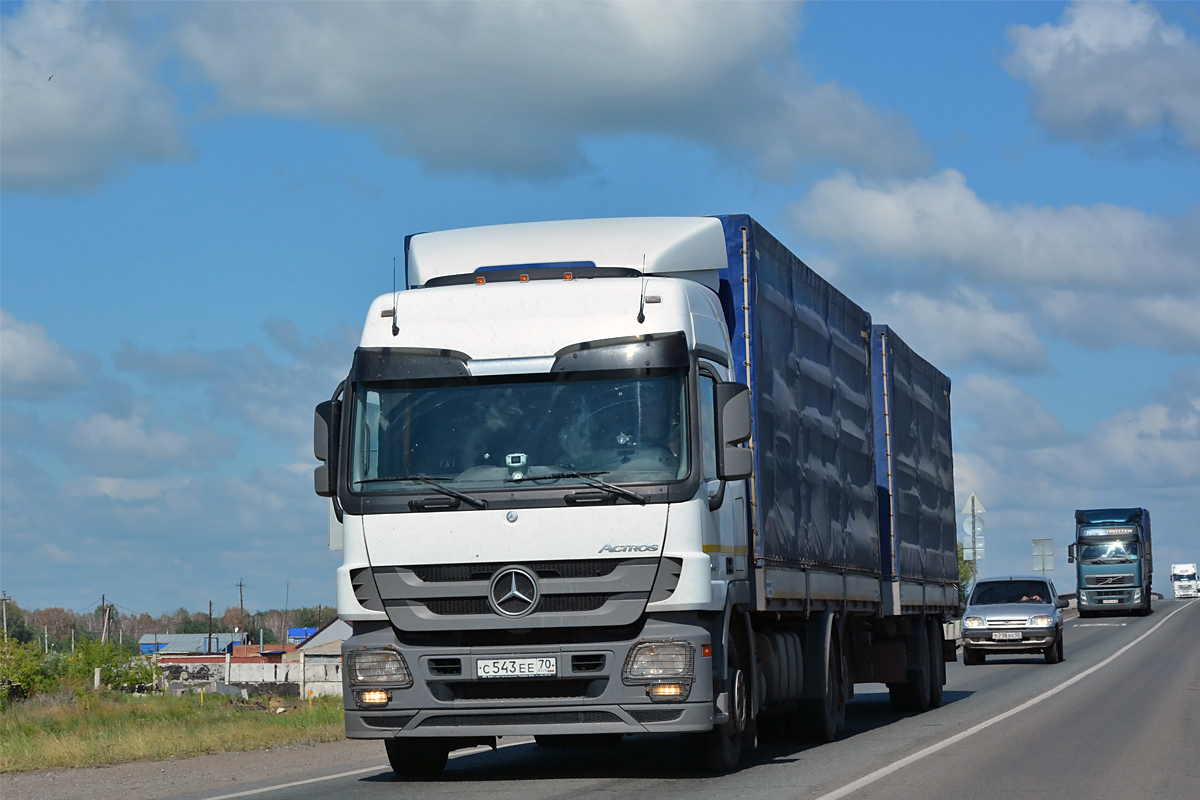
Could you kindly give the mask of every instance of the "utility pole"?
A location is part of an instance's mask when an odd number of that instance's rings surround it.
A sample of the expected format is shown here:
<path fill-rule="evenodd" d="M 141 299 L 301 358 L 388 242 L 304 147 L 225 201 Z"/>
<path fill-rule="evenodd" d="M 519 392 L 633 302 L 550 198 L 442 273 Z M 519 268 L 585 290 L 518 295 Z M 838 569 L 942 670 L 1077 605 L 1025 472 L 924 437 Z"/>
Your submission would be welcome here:
<path fill-rule="evenodd" d="M 287 643 L 288 621 L 287 617 L 290 599 L 290 582 L 285 582 L 285 605 L 282 622 L 281 641 L 285 646 Z"/>
<path fill-rule="evenodd" d="M 7 601 L 10 599 L 5 591 L 4 593 L 0 593 L 0 601 L 3 605 L 3 636 L 5 645 L 7 645 Z"/>
<path fill-rule="evenodd" d="M 239 577 L 239 582 L 236 584 L 239 589 L 239 610 L 240 608 L 239 622 L 242 631 L 246 631 L 246 623 L 244 605 L 244 580 Z"/>
<path fill-rule="evenodd" d="M 213 614 L 212 608 L 213 604 L 211 600 L 209 602 L 208 625 L 208 634 L 206 642 L 205 651 L 206 655 L 210 653 L 212 640 L 213 630 L 212 618 Z"/>
<path fill-rule="evenodd" d="M 101 606 L 103 613 L 101 644 L 105 644 L 106 640 L 108 628 L 108 609 L 105 600 L 105 595 L 102 595 Z"/>

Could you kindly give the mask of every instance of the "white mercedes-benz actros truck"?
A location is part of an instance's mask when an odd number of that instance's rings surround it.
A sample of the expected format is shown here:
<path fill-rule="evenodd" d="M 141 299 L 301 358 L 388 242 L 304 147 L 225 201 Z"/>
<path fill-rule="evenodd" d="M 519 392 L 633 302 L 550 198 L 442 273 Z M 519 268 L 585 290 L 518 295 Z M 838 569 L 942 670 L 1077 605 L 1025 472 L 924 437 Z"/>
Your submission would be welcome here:
<path fill-rule="evenodd" d="M 315 414 L 316 492 L 330 499 L 331 545 L 345 554 L 337 575 L 338 615 L 354 627 L 343 648 L 347 737 L 382 739 L 397 774 L 436 774 L 452 749 L 528 734 L 545 744 L 667 732 L 683 734 L 709 770 L 730 771 L 764 725 L 781 735 L 829 741 L 840 734 L 855 683 L 885 682 L 898 708 L 920 712 L 941 702 L 945 662 L 956 656 L 941 627 L 959 608 L 948 379 L 746 216 L 584 220 L 504 225 L 412 235 L 405 242 L 406 288 L 374 300 L 346 378 Z"/>

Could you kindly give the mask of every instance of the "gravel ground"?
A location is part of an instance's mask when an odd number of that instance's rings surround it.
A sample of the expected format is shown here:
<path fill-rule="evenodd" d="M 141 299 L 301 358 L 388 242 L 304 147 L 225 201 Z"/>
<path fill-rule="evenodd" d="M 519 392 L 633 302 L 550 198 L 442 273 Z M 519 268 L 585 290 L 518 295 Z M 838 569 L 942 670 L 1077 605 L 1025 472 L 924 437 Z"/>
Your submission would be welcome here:
<path fill-rule="evenodd" d="M 380 741 L 342 740 L 337 742 L 309 745 L 299 745 L 254 751 L 211 754 L 192 758 L 150 762 L 138 762 L 94 768 L 46 770 L 0 775 L 0 796 L 5 800 L 77 800 L 84 798 L 123 800 L 149 800 L 203 790 L 212 795 L 231 793 L 277 778 L 295 779 L 298 773 L 319 768 L 320 772 L 334 772 L 338 766 L 347 770 L 387 764 Z"/>

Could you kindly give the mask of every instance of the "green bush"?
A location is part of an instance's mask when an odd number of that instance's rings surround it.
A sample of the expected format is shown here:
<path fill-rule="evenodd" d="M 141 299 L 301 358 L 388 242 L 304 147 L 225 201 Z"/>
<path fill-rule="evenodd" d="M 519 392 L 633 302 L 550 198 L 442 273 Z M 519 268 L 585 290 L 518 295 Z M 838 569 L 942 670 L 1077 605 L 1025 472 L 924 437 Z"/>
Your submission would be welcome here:
<path fill-rule="evenodd" d="M 74 688 L 85 689 L 94 685 L 94 672 L 97 667 L 101 669 L 101 681 L 104 686 L 118 688 L 153 684 L 159 672 L 151 659 L 132 655 L 110 642 L 102 644 L 94 639 L 84 639 L 78 642 L 74 652 L 44 654 L 36 643 L 19 644 L 10 640 L 0 651 L 0 697 L 33 696 Z M 14 692 L 12 685 L 20 685 Z"/>
<path fill-rule="evenodd" d="M 22 643 L 11 640 L 0 646 L 0 697 L 7 699 L 11 696 L 30 696 L 56 690 L 59 686 L 62 675 L 61 666 L 45 656 L 38 644 L 32 642 Z"/>

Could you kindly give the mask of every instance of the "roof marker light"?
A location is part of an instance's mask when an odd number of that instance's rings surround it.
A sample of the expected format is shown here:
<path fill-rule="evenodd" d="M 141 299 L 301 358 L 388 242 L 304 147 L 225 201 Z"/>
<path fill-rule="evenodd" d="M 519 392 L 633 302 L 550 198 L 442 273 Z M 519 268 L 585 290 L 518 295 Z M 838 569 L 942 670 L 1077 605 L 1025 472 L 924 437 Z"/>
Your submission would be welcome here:
<path fill-rule="evenodd" d="M 529 275 L 525 273 L 522 273 L 519 278 L 520 282 L 528 282 L 529 280 Z"/>
<path fill-rule="evenodd" d="M 573 280 L 573 273 L 571 272 L 564 272 L 563 276 L 564 280 Z"/>
<path fill-rule="evenodd" d="M 486 283 L 486 278 L 481 275 L 476 277 L 475 282 L 478 286 Z"/>

